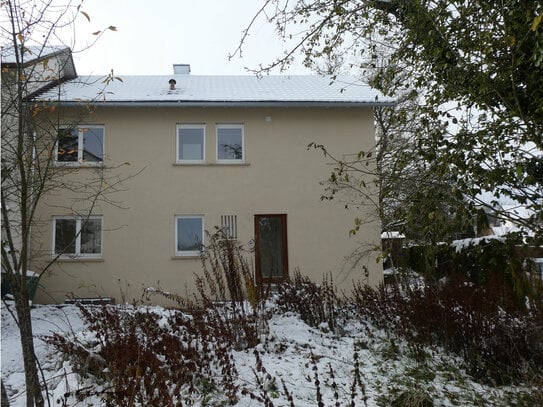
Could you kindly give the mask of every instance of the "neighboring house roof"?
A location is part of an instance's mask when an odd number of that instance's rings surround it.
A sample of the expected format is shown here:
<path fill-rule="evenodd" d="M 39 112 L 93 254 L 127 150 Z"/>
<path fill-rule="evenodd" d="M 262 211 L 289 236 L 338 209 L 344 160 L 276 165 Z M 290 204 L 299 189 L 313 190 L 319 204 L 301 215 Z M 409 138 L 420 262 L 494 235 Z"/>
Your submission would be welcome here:
<path fill-rule="evenodd" d="M 65 76 L 70 79 L 74 78 L 77 76 L 70 48 L 65 46 L 52 46 L 46 45 L 44 46 L 29 46 L 24 48 L 23 57 L 23 62 L 25 65 L 35 63 L 39 61 L 63 55 L 67 57 L 63 68 L 65 72 Z M 13 46 L 2 47 L 1 49 L 1 62 L 2 66 L 16 65 L 17 61 Z"/>
<path fill-rule="evenodd" d="M 530 219 L 530 218 L 534 217 L 535 213 L 534 211 L 520 204 L 512 205 L 514 204 L 502 205 L 504 211 L 508 213 L 509 219 L 503 222 L 503 226 L 493 228 L 494 234 L 499 235 L 504 235 L 512 232 L 521 231 L 525 229 L 522 225 L 521 221 L 525 221 Z M 537 222 L 534 219 L 533 222 Z"/>
<path fill-rule="evenodd" d="M 69 49 L 68 47 L 60 46 L 29 46 L 24 48 L 23 58 L 25 62 L 29 62 L 44 58 L 50 56 L 51 54 L 55 54 Z M 12 46 L 1 46 L 1 60 L 2 64 L 13 64 L 17 63 L 14 47 Z"/>
<path fill-rule="evenodd" d="M 124 106 L 151 105 L 190 106 L 362 106 L 376 106 L 393 105 L 394 99 L 385 96 L 354 78 L 343 76 L 338 77 L 334 80 L 330 77 L 312 75 L 296 76 L 201 76 L 185 74 L 154 76 L 123 76 L 120 80 L 114 80 L 105 85 L 103 77 L 94 76 L 82 77 L 66 82 L 61 86 L 60 101 L 66 104 L 72 104 L 104 98 L 108 105 Z M 59 98 L 56 90 L 45 94 L 41 97 L 53 100 Z M 171 90 L 169 82 L 175 80 L 175 89 Z"/>
<path fill-rule="evenodd" d="M 503 207 L 503 209 L 510 214 L 514 218 L 524 219 L 528 219 L 530 218 L 535 214 L 534 211 L 520 204 L 505 204 L 501 206 Z"/>
<path fill-rule="evenodd" d="M 2 69 L 13 70 L 19 65 L 25 74 L 24 84 L 25 100 L 32 100 L 42 93 L 67 80 L 76 78 L 77 76 L 71 50 L 69 47 L 61 46 L 28 46 L 21 49 L 22 52 L 16 55 L 14 47 L 1 47 L 1 63 Z"/>

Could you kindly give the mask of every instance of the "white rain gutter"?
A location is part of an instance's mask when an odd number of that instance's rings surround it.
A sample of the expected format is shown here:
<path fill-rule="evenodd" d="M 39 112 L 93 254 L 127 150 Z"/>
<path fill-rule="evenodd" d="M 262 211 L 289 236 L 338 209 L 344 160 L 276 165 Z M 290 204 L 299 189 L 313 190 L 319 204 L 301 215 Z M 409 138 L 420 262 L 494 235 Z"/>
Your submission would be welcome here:
<path fill-rule="evenodd" d="M 362 102 L 321 102 L 299 101 L 287 102 L 289 101 L 107 101 L 103 102 L 95 101 L 61 101 L 57 103 L 61 106 L 77 106 L 90 103 L 95 107 L 309 107 L 323 107 L 327 108 L 344 107 L 386 107 L 393 106 L 397 103 L 393 101 L 378 102 L 380 101 Z"/>

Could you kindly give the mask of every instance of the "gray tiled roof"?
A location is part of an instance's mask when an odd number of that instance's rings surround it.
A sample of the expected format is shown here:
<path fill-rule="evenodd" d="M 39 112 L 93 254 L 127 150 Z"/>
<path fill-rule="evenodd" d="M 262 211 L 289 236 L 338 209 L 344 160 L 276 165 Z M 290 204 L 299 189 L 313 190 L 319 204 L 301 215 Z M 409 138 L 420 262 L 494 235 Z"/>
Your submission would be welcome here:
<path fill-rule="evenodd" d="M 103 77 L 93 76 L 76 78 L 63 84 L 60 98 L 61 102 L 69 104 L 81 101 L 101 100 L 105 98 L 106 102 L 113 105 L 157 104 L 166 105 L 278 105 L 316 105 L 331 106 L 346 105 L 373 106 L 393 103 L 393 99 L 384 96 L 377 91 L 351 77 L 343 76 L 334 79 L 315 75 L 293 76 L 266 76 L 262 77 L 250 76 L 203 76 L 184 74 L 179 75 L 145 76 L 123 76 L 121 81 L 112 81 L 106 86 L 103 82 Z M 41 98 L 54 99 L 58 98 L 58 89 L 45 94 Z M 176 79 L 176 90 L 170 90 L 169 80 Z"/>

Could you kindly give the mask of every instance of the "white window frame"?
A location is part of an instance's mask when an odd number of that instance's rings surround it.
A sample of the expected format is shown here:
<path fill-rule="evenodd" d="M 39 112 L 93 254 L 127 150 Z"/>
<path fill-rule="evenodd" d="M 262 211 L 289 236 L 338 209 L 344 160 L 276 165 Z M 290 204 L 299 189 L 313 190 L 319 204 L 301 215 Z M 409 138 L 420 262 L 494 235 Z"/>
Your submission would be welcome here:
<path fill-rule="evenodd" d="M 79 216 L 54 216 L 52 220 L 52 254 L 54 258 L 60 254 L 60 259 L 69 259 L 80 258 L 82 259 L 103 258 L 103 217 L 100 215 L 94 215 L 87 218 Z M 75 245 L 75 254 L 66 254 L 56 253 L 56 220 L 76 220 Z M 81 253 L 81 227 L 87 220 L 100 220 L 101 224 L 100 231 L 100 253 Z"/>
<path fill-rule="evenodd" d="M 93 166 L 91 167 L 103 166 L 104 162 L 105 152 L 105 144 L 106 134 L 104 125 L 94 124 L 83 124 L 72 128 L 68 126 L 63 126 L 59 127 L 58 131 L 65 129 L 77 130 L 78 142 L 78 152 L 77 161 L 58 161 L 58 139 L 55 146 L 54 156 L 55 160 L 55 165 L 62 166 Z M 84 140 L 84 133 L 83 129 L 90 129 L 93 128 L 98 128 L 102 129 L 103 134 L 102 147 L 102 161 L 83 161 L 83 154 L 84 148 L 83 144 Z"/>
<path fill-rule="evenodd" d="M 174 243 L 175 257 L 189 257 L 200 256 L 203 250 L 188 250 L 184 251 L 182 250 L 178 250 L 178 232 L 179 234 L 178 225 L 178 219 L 194 219 L 196 218 L 201 219 L 201 232 L 202 240 L 201 245 L 202 243 L 202 249 L 205 243 L 205 220 L 203 215 L 176 215 L 174 218 L 175 226 Z"/>
<path fill-rule="evenodd" d="M 244 124 L 216 124 L 216 131 L 215 129 L 216 137 L 216 162 L 218 163 L 235 164 L 244 163 L 246 155 L 244 141 Z M 219 129 L 241 129 L 241 137 L 242 159 L 219 159 Z"/>
<path fill-rule="evenodd" d="M 196 164 L 205 163 L 206 151 L 206 124 L 176 124 L 176 163 L 183 164 Z M 194 160 L 188 159 L 184 159 L 179 156 L 180 140 L 180 129 L 201 129 L 203 134 L 202 135 L 202 158 Z"/>

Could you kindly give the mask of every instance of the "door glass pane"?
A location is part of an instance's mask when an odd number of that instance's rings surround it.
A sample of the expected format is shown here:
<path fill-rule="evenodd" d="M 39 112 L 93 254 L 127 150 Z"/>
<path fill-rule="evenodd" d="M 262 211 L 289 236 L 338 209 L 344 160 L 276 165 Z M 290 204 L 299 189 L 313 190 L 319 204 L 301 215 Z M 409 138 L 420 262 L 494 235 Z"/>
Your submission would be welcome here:
<path fill-rule="evenodd" d="M 258 219 L 259 235 L 259 239 L 258 243 L 260 263 L 260 269 L 262 278 L 281 278 L 284 276 L 283 263 L 283 255 L 284 257 L 282 237 L 283 237 L 282 222 L 280 217 L 262 217 Z"/>
<path fill-rule="evenodd" d="M 78 139 L 77 132 L 72 129 L 59 129 L 58 134 L 58 142 L 57 157 L 57 161 L 62 162 L 77 162 L 78 158 Z"/>
<path fill-rule="evenodd" d="M 81 231 L 81 243 L 80 248 L 82 254 L 101 254 L 101 219 L 90 219 L 86 221 L 82 220 Z"/>
<path fill-rule="evenodd" d="M 76 245 L 75 241 L 76 233 L 76 220 L 70 219 L 56 219 L 55 230 L 55 254 L 76 254 Z"/>
<path fill-rule="evenodd" d="M 103 152 L 104 132 L 103 128 L 98 127 L 96 128 L 83 128 L 79 130 L 82 132 L 83 138 L 83 162 L 103 162 Z"/>

